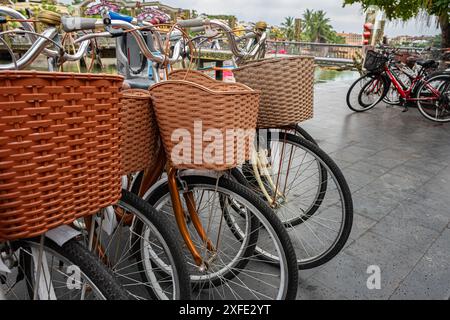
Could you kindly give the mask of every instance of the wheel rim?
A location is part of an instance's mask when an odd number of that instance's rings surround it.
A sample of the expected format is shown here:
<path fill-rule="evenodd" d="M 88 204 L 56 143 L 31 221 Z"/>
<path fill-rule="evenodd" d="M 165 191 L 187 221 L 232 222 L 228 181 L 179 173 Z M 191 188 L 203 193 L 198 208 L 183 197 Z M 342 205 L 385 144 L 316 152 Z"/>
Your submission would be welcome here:
<path fill-rule="evenodd" d="M 438 78 L 436 79 L 432 79 L 423 84 L 417 96 L 418 100 L 417 104 L 421 113 L 427 118 L 433 121 L 440 122 L 450 122 L 450 78 Z M 438 91 L 442 97 L 437 98 L 433 91 L 433 89 Z"/>
<path fill-rule="evenodd" d="M 347 100 L 348 103 L 351 108 L 357 111 L 366 111 L 372 108 L 376 105 L 382 100 L 385 88 L 384 89 L 385 84 L 384 80 L 381 75 L 368 75 L 363 77 L 356 81 L 348 93 Z"/>
<path fill-rule="evenodd" d="M 217 190 L 222 198 L 222 202 L 215 205 L 224 213 L 223 205 L 228 207 L 227 219 L 231 217 L 239 221 L 236 225 L 243 237 L 236 239 L 226 222 L 222 223 L 222 237 L 227 239 L 229 247 L 234 247 L 233 256 L 227 261 L 223 259 L 228 254 L 220 252 L 218 260 L 224 265 L 213 267 L 204 274 L 199 274 L 187 249 L 186 256 L 191 272 L 191 281 L 194 287 L 193 299 L 283 299 L 287 289 L 287 266 L 284 258 L 281 259 L 281 264 L 275 268 L 273 264 L 262 263 L 257 254 L 252 248 L 250 255 L 246 249 L 247 245 L 257 245 L 251 242 L 249 232 L 257 232 L 270 230 L 268 238 L 272 240 L 271 247 L 280 257 L 284 255 L 281 244 L 278 238 L 274 236 L 275 232 L 270 224 L 254 206 L 242 197 L 231 191 L 218 186 Z M 172 216 L 170 198 L 168 194 L 159 199 L 154 205 L 158 211 Z M 193 193 L 197 204 L 202 203 L 195 191 L 216 191 L 213 185 L 191 184 L 188 190 Z M 231 202 L 237 202 L 247 208 L 243 216 L 242 213 L 232 212 Z M 190 227 L 191 235 L 200 252 L 204 252 L 205 247 L 198 239 L 195 232 Z M 258 230 L 251 230 L 251 217 L 256 217 L 261 225 Z M 200 204 L 200 217 L 203 223 L 208 219 L 203 213 L 202 209 Z M 246 260 L 244 267 L 236 267 L 242 260 Z M 261 237 L 257 237 L 258 243 L 267 244 L 269 239 L 263 243 Z M 217 233 L 211 232 L 209 237 L 214 240 Z M 261 282 L 266 284 L 266 288 L 259 290 Z M 264 268 L 270 268 L 272 273 L 263 272 Z M 204 195 L 203 199 L 211 198 Z M 227 201 L 224 205 L 223 198 Z"/>
<path fill-rule="evenodd" d="M 347 211 L 342 190 L 335 175 L 324 161 L 304 147 L 295 143 L 291 145 L 305 153 L 305 157 L 296 151 L 293 158 L 302 159 L 299 166 L 307 167 L 314 163 L 316 169 L 316 179 L 313 181 L 309 180 L 309 184 L 304 183 L 312 174 L 305 171 L 303 177 L 305 181 L 301 182 L 295 181 L 302 178 L 296 174 L 291 173 L 292 181 L 300 186 L 304 182 L 303 187 L 294 193 L 293 198 L 304 198 L 302 188 L 306 192 L 314 190 L 308 201 L 303 203 L 292 201 L 289 193 L 285 194 L 286 198 L 286 203 L 277 208 L 274 208 L 276 214 L 285 225 L 291 238 L 297 257 L 298 266 L 304 266 L 313 264 L 327 256 L 331 251 L 336 249 L 338 243 L 341 245 L 348 235 L 344 235 L 346 223 Z M 317 192 L 321 189 L 314 183 L 326 183 L 322 179 L 320 167 L 326 170 L 326 179 L 327 189 L 323 193 Z M 288 183 L 282 184 L 286 175 L 283 164 L 281 167 L 280 182 L 278 189 L 283 190 Z M 317 199 L 320 194 L 323 198 L 316 211 L 311 215 L 308 214 L 308 210 L 315 206 Z M 268 254 L 262 249 L 257 247 L 256 250 L 268 259 L 272 260 L 275 258 Z M 331 232 L 333 232 L 333 237 L 324 243 L 323 239 L 330 236 Z M 275 173 L 271 180 L 276 181 L 279 174 Z M 330 219 L 329 223 L 325 224 L 320 219 Z M 285 147 L 283 151 L 290 153 L 290 149 Z M 322 242 L 322 246 L 318 247 L 316 242 Z M 286 163 L 289 157 L 284 157 Z M 283 139 L 276 140 L 281 143 Z M 271 148 L 273 148 L 273 142 L 271 142 Z M 283 149 L 279 145 L 278 150 Z M 274 165 L 277 169 L 280 165 Z M 277 157 L 281 160 L 281 155 Z M 300 222 L 295 220 L 300 218 Z M 318 232 L 322 235 L 320 238 Z"/>
<path fill-rule="evenodd" d="M 41 280 L 39 290 L 39 300 L 106 300 L 105 297 L 98 288 L 83 271 L 63 256 L 49 247 L 45 246 L 43 256 L 43 266 L 48 266 L 41 269 Z M 19 264 L 17 267 L 24 275 L 24 280 L 16 284 L 16 270 L 4 277 L 5 283 L 0 285 L 7 299 L 19 299 L 17 300 L 31 299 L 35 284 L 36 268 L 33 257 L 39 249 L 39 244 L 32 241 L 25 241 L 20 241 L 20 247 L 12 254 L 16 259 L 25 263 L 26 265 Z M 32 273 L 28 270 L 35 270 Z"/>
<path fill-rule="evenodd" d="M 109 235 L 103 230 L 98 232 L 97 244 L 102 242 L 102 247 L 106 254 L 107 261 L 103 260 L 115 274 L 120 282 L 130 295 L 139 300 L 155 299 L 166 300 L 175 300 L 180 298 L 180 291 L 178 274 L 173 270 L 176 266 L 170 250 L 164 238 L 155 226 L 132 205 L 121 200 L 114 207 L 114 211 L 119 219 L 113 232 Z M 98 224 L 102 225 L 106 218 L 106 212 L 101 212 L 98 218 Z M 133 216 L 131 224 L 127 221 L 129 216 Z"/>

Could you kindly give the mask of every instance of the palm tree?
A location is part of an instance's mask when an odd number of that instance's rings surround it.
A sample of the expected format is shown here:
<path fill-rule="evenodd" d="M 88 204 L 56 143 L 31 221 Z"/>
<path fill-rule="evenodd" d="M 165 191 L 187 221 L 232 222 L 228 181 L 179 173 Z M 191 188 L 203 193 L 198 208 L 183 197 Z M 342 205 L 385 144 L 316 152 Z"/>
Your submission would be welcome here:
<path fill-rule="evenodd" d="M 295 35 L 295 28 L 294 17 L 288 16 L 289 17 L 285 17 L 285 19 L 283 23 L 282 24 L 283 30 L 285 37 L 289 40 L 293 40 Z"/>
<path fill-rule="evenodd" d="M 331 39 L 334 32 L 330 24 L 330 19 L 326 17 L 326 13 L 322 10 L 315 11 L 313 10 L 307 9 L 303 15 L 304 23 L 304 31 L 309 41 L 315 42 L 324 43 Z"/>

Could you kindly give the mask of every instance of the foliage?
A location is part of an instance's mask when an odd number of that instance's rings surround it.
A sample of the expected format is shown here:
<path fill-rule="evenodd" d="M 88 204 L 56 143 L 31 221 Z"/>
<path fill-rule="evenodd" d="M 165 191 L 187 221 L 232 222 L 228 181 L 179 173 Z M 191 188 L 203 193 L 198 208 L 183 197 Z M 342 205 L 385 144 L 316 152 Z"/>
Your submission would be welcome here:
<path fill-rule="evenodd" d="M 398 19 L 405 21 L 418 16 L 419 13 L 424 12 L 436 16 L 447 15 L 448 17 L 449 12 L 450 0 L 344 0 L 344 6 L 350 4 L 360 3 L 364 10 L 373 5 L 377 6 L 385 12 L 387 17 L 389 20 Z"/>
<path fill-rule="evenodd" d="M 414 18 L 418 16 L 424 18 L 429 22 L 429 17 L 434 15 L 437 19 L 437 23 L 440 27 L 442 32 L 441 41 L 442 47 L 450 47 L 450 27 L 449 23 L 450 15 L 450 0 L 344 0 L 344 6 L 348 4 L 360 3 L 365 10 L 372 5 L 378 6 L 382 10 L 384 11 L 388 19 L 391 20 L 397 19 L 405 21 Z"/>
<path fill-rule="evenodd" d="M 307 41 L 325 43 L 343 43 L 346 41 L 341 37 L 339 37 L 330 24 L 331 20 L 326 17 L 326 13 L 322 10 L 314 11 L 307 8 L 303 15 L 303 40 Z"/>
<path fill-rule="evenodd" d="M 284 35 L 284 37 L 288 40 L 294 40 L 295 34 L 295 22 L 294 17 L 288 16 L 289 17 L 285 17 L 285 19 L 283 23 L 281 24 L 282 26 L 282 31 Z"/>

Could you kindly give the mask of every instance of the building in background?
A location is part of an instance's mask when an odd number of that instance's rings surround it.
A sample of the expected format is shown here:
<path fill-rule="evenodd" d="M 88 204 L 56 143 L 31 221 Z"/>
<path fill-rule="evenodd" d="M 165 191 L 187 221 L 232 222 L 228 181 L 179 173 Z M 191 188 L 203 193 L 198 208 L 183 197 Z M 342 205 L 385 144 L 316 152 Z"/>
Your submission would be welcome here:
<path fill-rule="evenodd" d="M 436 37 L 430 36 L 414 36 L 402 35 L 390 39 L 390 40 L 389 44 L 395 46 L 425 46 L 432 45 L 435 38 Z"/>
<path fill-rule="evenodd" d="M 344 38 L 345 40 L 345 44 L 354 45 L 361 45 L 362 43 L 362 34 L 352 33 L 337 33 L 337 35 Z"/>

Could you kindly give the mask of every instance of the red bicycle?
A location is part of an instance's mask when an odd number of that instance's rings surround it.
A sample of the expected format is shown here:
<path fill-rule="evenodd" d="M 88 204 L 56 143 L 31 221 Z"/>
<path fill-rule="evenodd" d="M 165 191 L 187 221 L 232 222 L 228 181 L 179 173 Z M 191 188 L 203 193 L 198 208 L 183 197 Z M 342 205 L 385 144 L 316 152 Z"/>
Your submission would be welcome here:
<path fill-rule="evenodd" d="M 400 104 L 406 107 L 412 104 L 416 105 L 423 116 L 430 120 L 438 122 L 450 122 L 450 74 L 445 72 L 437 73 L 427 77 L 425 72 L 437 64 L 434 60 L 417 61 L 417 65 L 420 67 L 418 72 L 414 75 L 406 74 L 410 81 L 402 81 L 403 72 L 395 66 L 395 51 L 385 51 L 381 53 L 373 51 L 368 51 L 366 57 L 364 66 L 368 73 L 356 80 L 350 88 L 347 94 L 347 104 L 351 110 L 358 112 L 362 112 L 370 110 L 383 100 L 386 96 L 390 88 L 394 88 L 398 93 L 400 100 Z"/>

